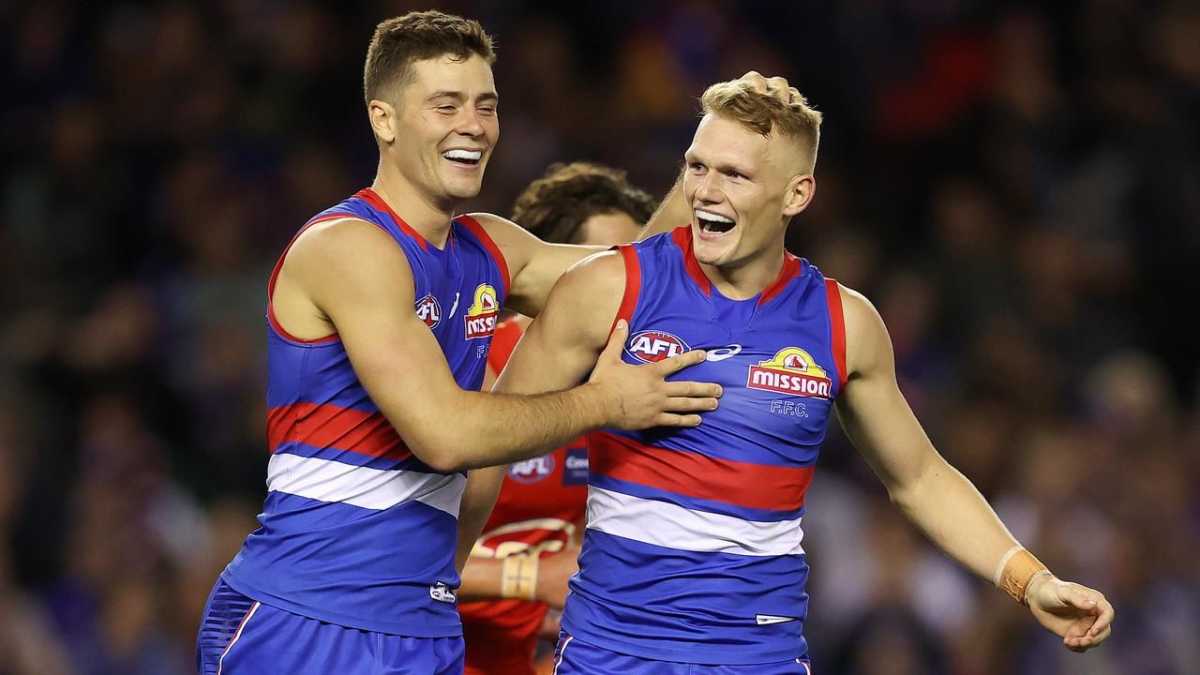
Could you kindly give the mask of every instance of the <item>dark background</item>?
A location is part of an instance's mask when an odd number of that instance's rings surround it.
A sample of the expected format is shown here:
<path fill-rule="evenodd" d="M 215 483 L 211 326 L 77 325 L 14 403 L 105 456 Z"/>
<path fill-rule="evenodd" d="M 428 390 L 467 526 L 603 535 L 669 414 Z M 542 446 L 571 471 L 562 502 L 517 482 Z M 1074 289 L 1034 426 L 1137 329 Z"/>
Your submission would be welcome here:
<path fill-rule="evenodd" d="M 659 195 L 668 188 L 695 125 L 696 99 L 707 84 L 752 70 L 787 76 L 825 115 L 815 203 L 793 223 L 788 246 L 875 301 L 892 332 L 903 388 L 939 448 L 978 485 L 1017 535 L 1061 575 L 1102 589 L 1119 609 L 1114 636 L 1104 648 L 1082 657 L 1065 651 L 1008 598 L 947 562 L 905 524 L 861 460 L 834 430 L 814 484 L 805 542 L 814 568 L 809 636 L 820 675 L 1200 673 L 1200 422 L 1197 399 L 1200 348 L 1193 332 L 1200 259 L 1200 5 L 1189 3 L 1094 0 L 1047 5 L 941 0 L 814 2 L 493 2 L 437 4 L 480 20 L 498 39 L 502 137 L 474 209 L 507 214 L 518 191 L 553 161 L 588 159 L 627 169 L 634 182 Z M 0 3 L 3 105 L 0 155 L 0 674 L 189 673 L 196 623 L 212 580 L 250 529 L 264 491 L 264 292 L 268 270 L 289 236 L 309 216 L 372 181 L 376 158 L 361 99 L 361 65 L 374 23 L 425 3 L 222 0 L 204 3 L 65 3 Z"/>

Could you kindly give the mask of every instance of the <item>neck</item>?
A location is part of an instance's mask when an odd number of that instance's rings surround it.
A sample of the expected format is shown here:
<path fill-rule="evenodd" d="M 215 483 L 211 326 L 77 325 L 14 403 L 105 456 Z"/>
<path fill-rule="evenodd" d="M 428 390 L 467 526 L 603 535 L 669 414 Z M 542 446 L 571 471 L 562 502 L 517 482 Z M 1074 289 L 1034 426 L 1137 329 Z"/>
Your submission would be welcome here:
<path fill-rule="evenodd" d="M 722 266 L 700 263 L 701 269 L 717 290 L 727 298 L 735 300 L 745 300 L 759 294 L 769 286 L 778 278 L 785 260 L 785 250 L 782 237 L 779 242 L 766 247 L 755 255 L 732 266 Z"/>
<path fill-rule="evenodd" d="M 455 206 L 454 202 L 440 203 L 409 181 L 393 166 L 384 161 L 381 157 L 375 178 L 371 187 L 406 223 L 436 247 L 443 248 L 448 237 Z"/>

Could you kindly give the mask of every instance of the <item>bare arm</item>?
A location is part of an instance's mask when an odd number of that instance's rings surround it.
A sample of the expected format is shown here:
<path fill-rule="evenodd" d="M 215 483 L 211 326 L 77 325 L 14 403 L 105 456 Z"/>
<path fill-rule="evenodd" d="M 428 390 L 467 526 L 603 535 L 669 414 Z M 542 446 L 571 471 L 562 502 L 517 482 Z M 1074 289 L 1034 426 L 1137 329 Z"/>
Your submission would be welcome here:
<path fill-rule="evenodd" d="M 554 244 L 542 241 L 516 224 L 492 214 L 476 213 L 470 216 L 479 222 L 501 249 L 508 265 L 512 280 L 506 306 L 528 316 L 537 316 L 545 305 L 552 287 L 567 270 L 588 256 L 604 250 L 604 247 L 561 244 Z M 655 212 L 639 233 L 638 240 L 668 231 L 690 222 L 691 212 L 683 197 L 680 180 L 678 179 Z"/>
<path fill-rule="evenodd" d="M 617 312 L 624 290 L 625 273 L 623 259 L 612 251 L 593 256 L 567 273 L 554 288 L 544 313 L 529 326 L 494 390 L 513 393 L 524 393 L 566 388 L 586 378 L 608 342 L 608 331 Z M 573 546 L 565 551 L 529 564 L 534 581 L 529 590 L 534 598 L 560 608 L 565 596 L 566 580 L 575 569 L 578 548 Z M 459 597 L 463 601 L 502 597 L 505 568 L 518 561 L 472 557 L 463 573 Z M 489 512 L 501 485 L 504 474 L 479 478 L 472 472 L 468 485 L 468 494 L 472 489 L 471 481 L 477 481 L 478 494 L 488 499 Z M 470 551 L 483 525 L 469 533 L 460 515 L 459 554 Z M 622 328 L 617 333 L 623 342 L 626 331 Z"/>
<path fill-rule="evenodd" d="M 275 293 L 289 291 L 310 300 L 312 312 L 320 314 L 339 334 L 358 377 L 373 400 L 416 456 L 436 470 L 447 471 L 504 463 L 538 454 L 594 428 L 611 424 L 662 425 L 699 423 L 693 415 L 658 416 L 672 401 L 666 392 L 673 384 L 662 382 L 660 374 L 616 364 L 587 384 L 565 391 L 521 397 L 462 390 L 456 383 L 434 336 L 415 314 L 413 281 L 406 257 L 385 232 L 364 221 L 349 219 L 319 224 L 300 236 L 288 252 Z M 645 394 L 647 385 L 658 392 L 642 403 L 655 409 L 653 417 L 639 422 L 631 420 L 627 397 Z M 703 358 L 699 352 L 673 364 L 682 368 Z M 697 391 L 708 391 L 712 388 L 697 385 Z"/>
<path fill-rule="evenodd" d="M 887 488 L 891 500 L 940 548 L 981 577 L 991 580 L 1017 542 L 972 483 L 953 467 L 934 448 L 897 386 L 891 342 L 880 316 L 864 297 L 843 287 L 842 292 L 846 329 L 848 383 L 836 407 L 846 433 Z M 1107 637 L 1113 609 L 1099 592 L 1043 574 L 1034 577 L 1025 592 L 1033 613 L 1043 625 L 1062 636 L 1067 647 L 1080 650 L 1097 645 Z"/>

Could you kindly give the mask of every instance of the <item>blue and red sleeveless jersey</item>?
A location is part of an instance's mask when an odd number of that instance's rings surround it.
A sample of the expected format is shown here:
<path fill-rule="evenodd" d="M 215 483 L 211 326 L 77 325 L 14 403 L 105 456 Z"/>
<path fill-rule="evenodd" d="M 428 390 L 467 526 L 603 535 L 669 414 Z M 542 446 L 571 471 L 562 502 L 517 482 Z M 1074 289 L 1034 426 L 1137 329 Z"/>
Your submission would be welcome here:
<path fill-rule="evenodd" d="M 339 625 L 415 637 L 448 637 L 462 634 L 453 590 L 461 583 L 454 567 L 458 512 L 466 474 L 437 472 L 416 458 L 364 389 L 337 334 L 313 341 L 290 336 L 275 319 L 269 301 L 283 256 L 272 275 L 268 293 L 268 492 L 259 524 L 222 576 L 234 590 L 269 605 Z M 413 274 L 416 313 L 433 332 L 460 388 L 478 390 L 482 384 L 490 341 L 509 281 L 503 255 L 477 222 L 465 216 L 454 219 L 445 247 L 438 249 L 401 220 L 374 191 L 367 189 L 314 217 L 307 225 L 354 216 L 383 228 L 404 251 Z"/>
<path fill-rule="evenodd" d="M 627 281 L 619 316 L 628 319 L 631 332 L 622 358 L 632 364 L 657 361 L 692 348 L 708 349 L 708 361 L 676 374 L 675 379 L 717 382 L 725 389 L 718 410 L 706 414 L 697 428 L 635 432 L 603 430 L 589 436 L 589 492 L 586 530 L 578 575 L 572 579 L 562 626 L 580 641 L 635 656 L 688 663 L 737 665 L 781 661 L 806 656 L 807 564 L 801 542 L 806 493 L 845 373 L 844 330 L 838 286 L 806 261 L 788 254 L 778 278 L 757 297 L 739 301 L 726 298 L 711 284 L 693 256 L 690 227 L 619 249 L 625 261 Z"/>

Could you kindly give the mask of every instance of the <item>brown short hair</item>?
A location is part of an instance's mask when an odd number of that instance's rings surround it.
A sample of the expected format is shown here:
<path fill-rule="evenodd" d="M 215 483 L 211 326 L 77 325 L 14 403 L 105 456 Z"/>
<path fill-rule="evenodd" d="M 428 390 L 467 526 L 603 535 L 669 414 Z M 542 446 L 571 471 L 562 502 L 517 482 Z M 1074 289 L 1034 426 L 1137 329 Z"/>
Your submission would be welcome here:
<path fill-rule="evenodd" d="M 656 200 L 644 191 L 629 184 L 624 171 L 588 162 L 575 162 L 568 164 L 556 163 L 551 165 L 544 176 L 532 182 L 520 195 L 514 204 L 512 219 L 543 240 L 555 243 L 576 243 L 581 225 L 592 216 L 616 212 L 628 214 L 636 223 L 645 223 L 657 207 Z"/>
<path fill-rule="evenodd" d="M 496 59 L 493 38 L 483 29 L 479 22 L 433 10 L 409 13 L 383 21 L 377 25 L 369 46 L 364 71 L 364 94 L 366 103 L 379 98 L 381 91 L 391 85 L 404 82 L 411 74 L 411 62 L 449 54 L 464 60 L 474 53 L 492 65 Z"/>
<path fill-rule="evenodd" d="M 822 113 L 810 106 L 806 98 L 802 96 L 788 105 L 770 95 L 757 92 L 749 83 L 737 79 L 710 85 L 701 98 L 701 115 L 714 114 L 733 120 L 766 137 L 774 130 L 782 135 L 799 140 L 810 150 L 809 170 L 815 169 L 822 117 Z"/>

